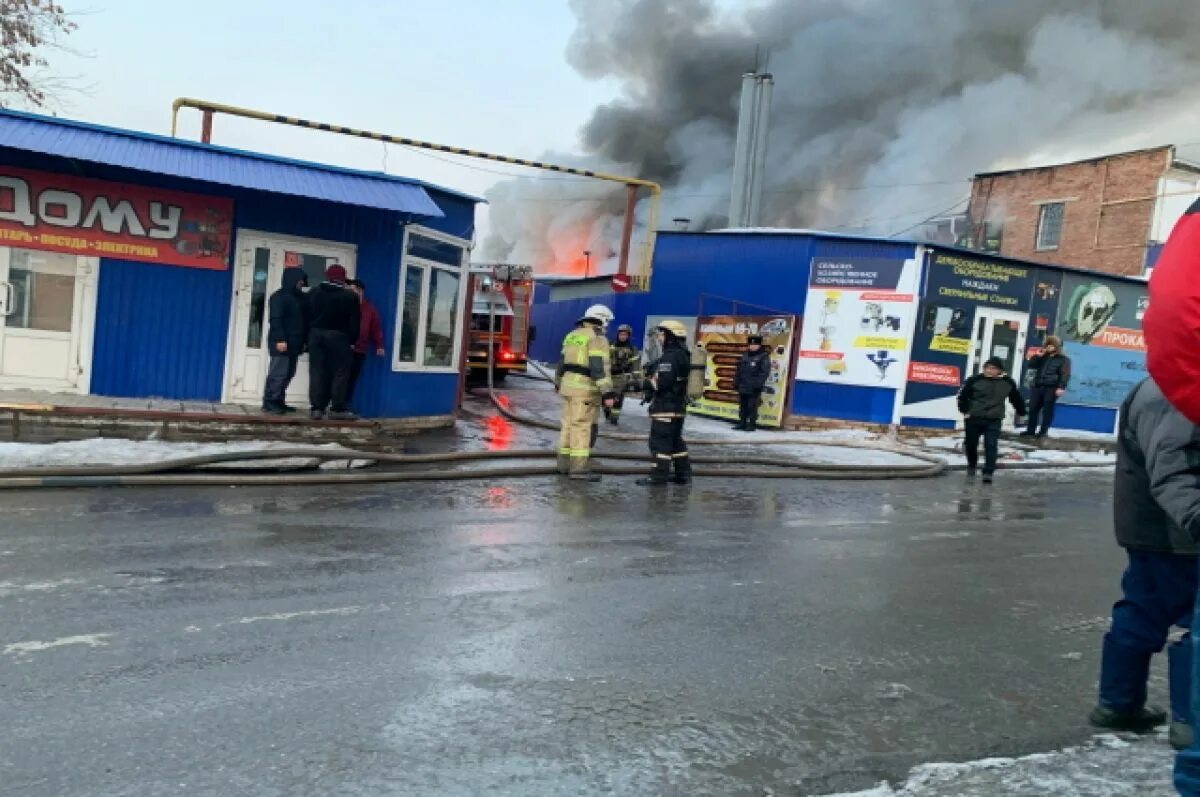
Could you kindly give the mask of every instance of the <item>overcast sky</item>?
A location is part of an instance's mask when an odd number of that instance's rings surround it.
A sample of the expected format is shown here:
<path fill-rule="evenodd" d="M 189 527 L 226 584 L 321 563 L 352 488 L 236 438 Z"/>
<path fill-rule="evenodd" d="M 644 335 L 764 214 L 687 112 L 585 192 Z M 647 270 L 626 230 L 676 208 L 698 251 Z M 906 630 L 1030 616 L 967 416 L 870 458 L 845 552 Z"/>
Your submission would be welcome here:
<path fill-rule="evenodd" d="M 66 42 L 81 55 L 52 54 L 52 70 L 78 88 L 59 93 L 54 109 L 63 116 L 164 134 L 169 133 L 171 101 L 181 95 L 518 156 L 538 157 L 548 150 L 575 151 L 578 130 L 594 106 L 614 96 L 616 87 L 580 78 L 563 58 L 575 21 L 564 0 L 339 0 L 205 0 L 201 2 L 164 2 L 160 0 L 62 0 L 80 27 Z M 384 145 L 229 117 L 217 117 L 213 142 L 366 169 L 385 168 Z M 386 153 L 387 172 L 412 176 L 478 195 L 501 177 L 493 173 L 456 165 L 390 145 Z M 184 110 L 181 134 L 198 139 L 199 112 Z M 468 160 L 473 166 L 504 171 L 505 167 Z M 478 217 L 486 227 L 486 210 Z"/>

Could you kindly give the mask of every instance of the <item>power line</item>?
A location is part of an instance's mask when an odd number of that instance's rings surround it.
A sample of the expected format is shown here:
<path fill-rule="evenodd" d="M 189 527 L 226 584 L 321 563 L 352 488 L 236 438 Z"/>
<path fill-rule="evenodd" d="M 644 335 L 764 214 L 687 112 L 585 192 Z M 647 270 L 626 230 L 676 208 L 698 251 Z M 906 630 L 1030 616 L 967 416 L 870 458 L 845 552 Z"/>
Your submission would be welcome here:
<path fill-rule="evenodd" d="M 893 238 L 910 231 L 924 224 L 950 212 L 956 209 L 960 206 L 970 201 L 970 196 L 967 196 L 945 209 L 937 212 L 926 218 L 910 226 L 891 234 L 886 237 Z"/>

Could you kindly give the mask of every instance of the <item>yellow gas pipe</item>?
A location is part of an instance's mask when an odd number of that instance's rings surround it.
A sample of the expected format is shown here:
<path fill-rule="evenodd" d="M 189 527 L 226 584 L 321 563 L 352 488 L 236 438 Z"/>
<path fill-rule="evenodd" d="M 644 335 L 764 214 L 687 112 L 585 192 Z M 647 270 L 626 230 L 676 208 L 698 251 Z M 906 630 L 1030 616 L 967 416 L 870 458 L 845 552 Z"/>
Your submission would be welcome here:
<path fill-rule="evenodd" d="M 639 274 L 634 279 L 636 286 L 643 290 L 648 290 L 662 190 L 661 186 L 652 181 L 478 151 L 326 123 L 190 98 L 180 97 L 173 102 L 171 136 L 177 138 L 177 122 L 180 109 L 188 106 L 205 114 L 205 131 L 211 130 L 211 115 L 217 113 L 341 134 L 389 143 L 530 168 L 618 183 L 631 187 L 645 187 L 651 192 L 651 203 Z"/>

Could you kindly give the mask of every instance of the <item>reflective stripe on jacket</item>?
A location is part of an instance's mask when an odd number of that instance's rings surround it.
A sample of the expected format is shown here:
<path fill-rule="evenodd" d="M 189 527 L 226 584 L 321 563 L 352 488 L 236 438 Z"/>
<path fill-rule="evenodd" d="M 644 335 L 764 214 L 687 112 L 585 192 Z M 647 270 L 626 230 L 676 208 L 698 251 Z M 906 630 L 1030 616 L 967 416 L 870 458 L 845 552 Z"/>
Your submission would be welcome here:
<path fill-rule="evenodd" d="M 561 359 L 556 376 L 556 382 L 563 396 L 589 396 L 611 392 L 613 388 L 610 362 L 609 343 L 598 328 L 583 323 L 571 331 L 563 341 Z"/>

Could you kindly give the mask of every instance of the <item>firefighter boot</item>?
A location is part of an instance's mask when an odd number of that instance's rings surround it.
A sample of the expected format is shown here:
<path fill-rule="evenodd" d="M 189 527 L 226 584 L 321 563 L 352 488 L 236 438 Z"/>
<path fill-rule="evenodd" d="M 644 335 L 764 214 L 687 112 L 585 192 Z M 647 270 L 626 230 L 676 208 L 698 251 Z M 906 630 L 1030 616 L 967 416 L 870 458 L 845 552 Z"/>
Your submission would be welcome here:
<path fill-rule="evenodd" d="M 559 475 L 567 476 L 570 472 L 570 466 L 571 458 L 568 453 L 559 453 L 557 459 L 557 471 Z"/>
<path fill-rule="evenodd" d="M 668 458 L 660 458 L 656 460 L 654 468 L 649 476 L 637 480 L 636 484 L 640 486 L 664 486 L 670 483 L 671 475 L 671 460 Z"/>
<path fill-rule="evenodd" d="M 674 458 L 674 467 L 675 473 L 674 480 L 676 484 L 684 485 L 691 484 L 692 480 L 692 469 L 689 457 L 684 457 Z"/>
<path fill-rule="evenodd" d="M 591 482 L 599 482 L 602 478 L 600 474 L 592 472 L 590 468 L 590 461 L 588 457 L 572 457 L 570 461 L 570 470 L 568 478 L 572 481 Z"/>

